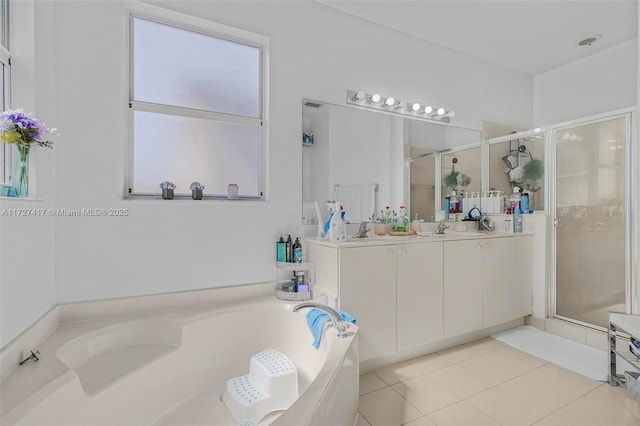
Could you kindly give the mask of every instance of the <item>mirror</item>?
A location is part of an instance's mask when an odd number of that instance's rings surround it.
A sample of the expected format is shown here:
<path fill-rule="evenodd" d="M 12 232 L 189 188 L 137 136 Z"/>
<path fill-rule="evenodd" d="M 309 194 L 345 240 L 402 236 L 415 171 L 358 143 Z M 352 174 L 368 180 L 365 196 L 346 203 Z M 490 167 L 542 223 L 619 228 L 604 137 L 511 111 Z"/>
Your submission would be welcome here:
<path fill-rule="evenodd" d="M 468 195 L 473 192 L 480 192 L 481 188 L 481 149 L 478 144 L 477 146 L 467 147 L 455 150 L 442 154 L 441 159 L 441 173 L 442 179 L 441 202 L 441 206 L 444 206 L 444 200 L 447 194 L 453 195 L 454 190 L 459 197 L 462 193 Z M 462 212 L 466 213 L 474 206 L 466 206 L 462 205 Z M 478 208 L 482 207 L 477 205 Z"/>
<path fill-rule="evenodd" d="M 349 223 L 356 223 L 378 217 L 387 204 L 396 210 L 401 205 L 407 205 L 412 219 L 417 212 L 421 219 L 430 221 L 440 203 L 436 203 L 437 198 L 435 181 L 438 174 L 434 163 L 440 154 L 476 144 L 479 153 L 481 133 L 476 130 L 461 128 L 442 123 L 432 122 L 347 106 L 340 106 L 319 101 L 303 100 L 302 112 L 303 178 L 303 224 L 318 224 L 318 212 L 315 207 L 316 201 L 323 220 L 328 218 L 326 202 L 339 200 L 342 204 L 348 199 L 360 201 L 345 209 Z M 480 173 L 471 179 L 480 186 Z"/>
<path fill-rule="evenodd" d="M 544 210 L 544 134 L 529 131 L 512 134 L 509 138 L 501 137 L 489 141 L 489 189 L 501 191 L 508 197 L 513 191 L 513 187 L 518 187 L 529 194 L 530 210 Z"/>

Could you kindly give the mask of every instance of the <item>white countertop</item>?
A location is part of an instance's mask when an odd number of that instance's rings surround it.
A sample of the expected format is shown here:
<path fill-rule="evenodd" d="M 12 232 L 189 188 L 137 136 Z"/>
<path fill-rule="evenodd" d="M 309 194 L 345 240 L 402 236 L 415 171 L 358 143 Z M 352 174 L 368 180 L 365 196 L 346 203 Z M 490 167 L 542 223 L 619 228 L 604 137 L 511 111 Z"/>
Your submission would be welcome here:
<path fill-rule="evenodd" d="M 319 245 L 336 248 L 345 247 L 375 246 L 386 245 L 423 243 L 477 239 L 500 238 L 505 238 L 530 235 L 534 234 L 531 232 L 513 233 L 499 232 L 495 231 L 489 232 L 467 231 L 446 231 L 445 234 L 436 234 L 430 233 L 418 235 L 396 236 L 389 235 L 381 236 L 374 235 L 363 238 L 356 238 L 348 237 L 348 240 L 344 242 L 331 242 L 325 238 L 315 237 L 305 239 L 306 243 Z"/>

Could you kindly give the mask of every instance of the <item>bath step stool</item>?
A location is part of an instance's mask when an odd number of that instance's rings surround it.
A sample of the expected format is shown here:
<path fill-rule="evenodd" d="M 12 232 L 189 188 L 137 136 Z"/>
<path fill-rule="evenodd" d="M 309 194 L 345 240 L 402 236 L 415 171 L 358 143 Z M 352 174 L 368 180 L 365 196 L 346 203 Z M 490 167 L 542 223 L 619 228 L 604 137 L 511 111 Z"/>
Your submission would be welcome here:
<path fill-rule="evenodd" d="M 241 424 L 256 424 L 267 414 L 276 410 L 286 410 L 298 398 L 298 380 L 296 367 L 285 355 L 273 349 L 267 349 L 252 356 L 250 362 L 250 370 L 248 375 L 233 378 L 228 380 L 224 398 L 225 403 L 237 421 Z"/>

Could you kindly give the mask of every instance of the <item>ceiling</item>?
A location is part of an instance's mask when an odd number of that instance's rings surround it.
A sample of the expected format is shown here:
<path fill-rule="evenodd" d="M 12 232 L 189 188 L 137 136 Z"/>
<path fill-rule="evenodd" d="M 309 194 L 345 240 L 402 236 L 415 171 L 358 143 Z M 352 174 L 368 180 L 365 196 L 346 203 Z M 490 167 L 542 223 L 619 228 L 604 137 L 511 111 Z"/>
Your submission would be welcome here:
<path fill-rule="evenodd" d="M 637 37 L 638 25 L 637 0 L 469 0 L 418 0 L 408 1 L 400 0 L 350 1 L 316 0 L 322 4 L 376 23 L 476 57 L 482 58 L 531 75 L 537 75 Z M 591 46 L 578 46 L 577 42 L 594 34 L 601 34 L 602 38 Z"/>

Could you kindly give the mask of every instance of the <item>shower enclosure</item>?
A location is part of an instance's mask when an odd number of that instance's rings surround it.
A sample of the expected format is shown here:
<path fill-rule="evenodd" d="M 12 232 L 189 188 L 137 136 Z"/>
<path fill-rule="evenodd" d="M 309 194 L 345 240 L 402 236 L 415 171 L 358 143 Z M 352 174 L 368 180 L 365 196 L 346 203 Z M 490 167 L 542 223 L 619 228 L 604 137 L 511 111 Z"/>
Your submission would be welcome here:
<path fill-rule="evenodd" d="M 630 308 L 630 212 L 629 208 L 630 190 L 629 156 L 630 138 L 630 112 L 553 129 L 550 133 L 550 154 L 556 170 L 551 179 L 552 195 L 551 211 L 553 222 L 552 236 L 554 252 L 552 275 L 552 288 L 552 314 L 557 317 L 596 327 L 607 328 L 609 311 L 628 312 Z"/>

